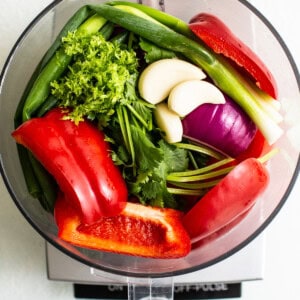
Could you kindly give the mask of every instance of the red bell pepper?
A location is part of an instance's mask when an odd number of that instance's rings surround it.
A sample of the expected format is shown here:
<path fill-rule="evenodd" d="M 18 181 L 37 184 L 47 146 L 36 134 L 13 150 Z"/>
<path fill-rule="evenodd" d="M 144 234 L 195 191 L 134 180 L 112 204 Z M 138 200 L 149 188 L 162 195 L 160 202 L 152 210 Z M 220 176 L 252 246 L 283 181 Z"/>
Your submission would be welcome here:
<path fill-rule="evenodd" d="M 190 236 L 193 241 L 197 241 L 206 237 L 219 230 L 233 221 L 247 211 L 253 206 L 258 196 L 266 187 L 269 181 L 269 175 L 266 167 L 255 158 L 250 158 L 243 161 L 239 164 L 214 187 L 207 193 L 187 212 L 183 218 L 183 223 Z"/>
<path fill-rule="evenodd" d="M 203 247 L 203 246 L 216 240 L 228 233 L 229 231 L 235 227 L 248 215 L 251 210 L 252 206 L 236 218 L 226 225 L 218 230 L 203 238 L 192 244 L 192 248 L 196 248 Z"/>
<path fill-rule="evenodd" d="M 258 158 L 271 151 L 272 147 L 268 143 L 262 134 L 258 129 L 251 143 L 247 149 L 235 158 L 236 162 L 237 163 L 238 163 L 246 159 L 251 157 L 256 158 Z"/>
<path fill-rule="evenodd" d="M 157 258 L 176 258 L 185 256 L 189 253 L 191 246 L 190 239 L 181 222 L 182 213 L 173 209 L 148 207 L 141 204 L 128 202 L 122 212 L 117 216 L 100 218 L 98 221 L 90 225 L 84 225 L 80 216 L 74 206 L 73 208 L 61 193 L 56 202 L 54 214 L 58 229 L 58 236 L 62 239 L 76 246 L 98 250 L 107 251 L 123 254 Z"/>
<path fill-rule="evenodd" d="M 266 66 L 258 56 L 242 41 L 219 19 L 217 17 L 207 13 L 200 13 L 191 19 L 189 26 L 192 31 L 206 44 L 215 52 L 223 55 L 229 58 L 247 71 L 256 82 L 259 88 L 274 98 L 277 98 L 277 88 L 275 80 Z"/>
<path fill-rule="evenodd" d="M 119 170 L 114 164 L 110 156 L 108 145 L 104 138 L 104 134 L 100 131 L 91 123 L 87 121 L 82 121 L 77 125 L 71 121 L 62 119 L 64 115 L 60 109 L 56 108 L 48 112 L 44 117 L 38 118 L 34 118 L 25 122 L 15 130 L 12 134 L 16 141 L 29 149 L 55 179 L 59 186 L 66 196 L 80 211 L 84 223 L 92 223 L 104 216 L 118 215 L 124 207 L 126 203 L 128 194 L 126 185 Z"/>

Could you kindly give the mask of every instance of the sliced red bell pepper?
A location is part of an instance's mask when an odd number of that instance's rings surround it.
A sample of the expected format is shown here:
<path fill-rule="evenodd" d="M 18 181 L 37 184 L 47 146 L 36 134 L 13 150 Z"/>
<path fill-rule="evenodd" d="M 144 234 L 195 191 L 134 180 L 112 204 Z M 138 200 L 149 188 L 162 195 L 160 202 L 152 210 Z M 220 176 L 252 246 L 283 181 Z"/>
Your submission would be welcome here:
<path fill-rule="evenodd" d="M 189 26 L 192 31 L 206 44 L 215 52 L 222 54 L 230 59 L 240 66 L 244 68 L 255 81 L 259 88 L 274 98 L 277 99 L 277 86 L 274 77 L 260 58 L 242 41 L 217 17 L 207 13 L 200 13 L 191 19 Z"/>
<path fill-rule="evenodd" d="M 237 163 L 251 157 L 256 158 L 260 158 L 258 157 L 262 156 L 268 152 L 271 151 L 272 147 L 268 143 L 262 134 L 258 129 L 251 143 L 247 149 L 238 156 L 236 157 L 236 161 Z"/>
<path fill-rule="evenodd" d="M 216 231 L 192 244 L 192 248 L 194 249 L 199 247 L 203 247 L 203 246 L 216 240 L 220 238 L 230 231 L 232 229 L 237 226 L 240 222 L 242 222 L 244 218 L 248 215 L 251 210 L 252 207 L 249 207 L 248 210 L 247 210 L 229 223 L 223 227 Z"/>
<path fill-rule="evenodd" d="M 183 223 L 193 242 L 204 238 L 219 230 L 233 221 L 247 211 L 256 201 L 257 197 L 266 187 L 269 181 L 269 175 L 266 167 L 255 158 L 248 158 L 239 164 L 214 187 L 207 193 L 187 212 L 183 218 Z"/>
<path fill-rule="evenodd" d="M 84 223 L 92 223 L 104 216 L 110 216 L 119 214 L 124 207 L 128 196 L 126 185 L 119 170 L 114 164 L 110 156 L 108 145 L 104 139 L 104 134 L 97 129 L 93 124 L 87 121 L 82 121 L 77 125 L 73 122 L 69 120 L 62 120 L 64 115 L 60 109 L 57 108 L 52 110 L 42 118 L 34 118 L 24 123 L 15 130 L 12 134 L 16 141 L 30 150 L 33 154 L 56 180 L 60 188 L 67 196 L 70 201 L 78 208 L 82 215 L 82 219 Z"/>
<path fill-rule="evenodd" d="M 191 246 L 190 239 L 181 222 L 182 213 L 173 209 L 148 207 L 141 204 L 128 202 L 122 212 L 117 216 L 100 218 L 98 221 L 90 225 L 84 225 L 79 214 L 74 207 L 73 208 L 61 193 L 56 202 L 54 214 L 56 222 L 58 226 L 58 236 L 62 239 L 74 245 L 87 248 L 124 254 L 156 258 L 173 258 L 184 257 L 189 253 Z"/>

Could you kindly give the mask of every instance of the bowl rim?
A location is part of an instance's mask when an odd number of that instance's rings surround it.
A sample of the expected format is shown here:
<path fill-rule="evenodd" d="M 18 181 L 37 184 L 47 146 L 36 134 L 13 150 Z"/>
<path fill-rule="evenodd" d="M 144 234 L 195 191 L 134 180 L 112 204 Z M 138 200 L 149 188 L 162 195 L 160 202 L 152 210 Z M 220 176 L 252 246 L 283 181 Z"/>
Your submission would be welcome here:
<path fill-rule="evenodd" d="M 225 253 L 204 263 L 191 267 L 176 271 L 169 271 L 162 273 L 156 273 L 146 274 L 122 271 L 108 268 L 104 266 L 100 266 L 77 255 L 72 252 L 50 238 L 37 226 L 26 213 L 16 198 L 12 189 L 5 175 L 4 169 L 2 164 L 2 160 L 0 158 L 0 171 L 5 185 L 13 201 L 28 222 L 40 235 L 47 242 L 68 256 L 88 266 L 111 274 L 138 278 L 149 277 L 154 278 L 171 277 L 201 270 L 222 261 L 231 256 L 246 246 L 264 231 L 266 228 L 274 219 L 286 202 L 296 182 L 300 168 L 300 155 L 299 153 L 296 166 L 287 189 L 276 207 L 265 221 L 259 226 L 257 230 L 243 241 L 233 248 Z M 270 31 L 280 45 L 289 62 L 295 77 L 297 84 L 298 90 L 300 90 L 300 76 L 295 62 L 287 46 L 282 38 L 275 28 L 261 12 L 251 4 L 245 0 L 235 0 L 246 7 L 259 18 Z M 26 36 L 29 31 L 50 11 L 64 0 L 55 0 L 38 13 L 38 14 L 27 26 L 20 35 L 13 46 L 7 57 L 0 74 L 0 94 L 6 71 L 9 67 L 9 63 L 19 45 Z"/>

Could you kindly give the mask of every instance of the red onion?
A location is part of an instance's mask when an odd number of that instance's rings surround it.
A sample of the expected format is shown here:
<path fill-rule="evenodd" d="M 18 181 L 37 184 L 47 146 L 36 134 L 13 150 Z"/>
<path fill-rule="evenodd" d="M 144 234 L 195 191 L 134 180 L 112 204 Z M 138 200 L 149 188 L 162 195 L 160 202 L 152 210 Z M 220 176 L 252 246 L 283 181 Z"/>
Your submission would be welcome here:
<path fill-rule="evenodd" d="M 227 96 L 225 96 L 226 100 L 226 104 L 205 104 L 201 105 L 193 111 L 182 120 L 183 128 L 183 136 L 196 142 L 203 143 L 208 145 L 232 157 L 235 157 L 247 149 L 253 139 L 257 129 L 256 125 L 253 122 L 237 104 Z"/>

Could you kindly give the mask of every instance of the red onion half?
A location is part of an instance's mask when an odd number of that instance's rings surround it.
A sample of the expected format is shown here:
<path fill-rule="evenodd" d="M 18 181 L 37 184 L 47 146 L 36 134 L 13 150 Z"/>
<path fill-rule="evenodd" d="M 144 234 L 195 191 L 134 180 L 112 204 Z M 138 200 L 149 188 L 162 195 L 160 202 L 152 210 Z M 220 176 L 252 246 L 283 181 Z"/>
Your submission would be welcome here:
<path fill-rule="evenodd" d="M 257 129 L 256 125 L 236 103 L 225 95 L 226 103 L 224 104 L 205 104 L 201 105 L 193 111 L 182 120 L 183 128 L 183 136 L 196 142 L 203 143 L 208 145 L 231 157 L 235 157 L 247 149 L 253 139 Z"/>

